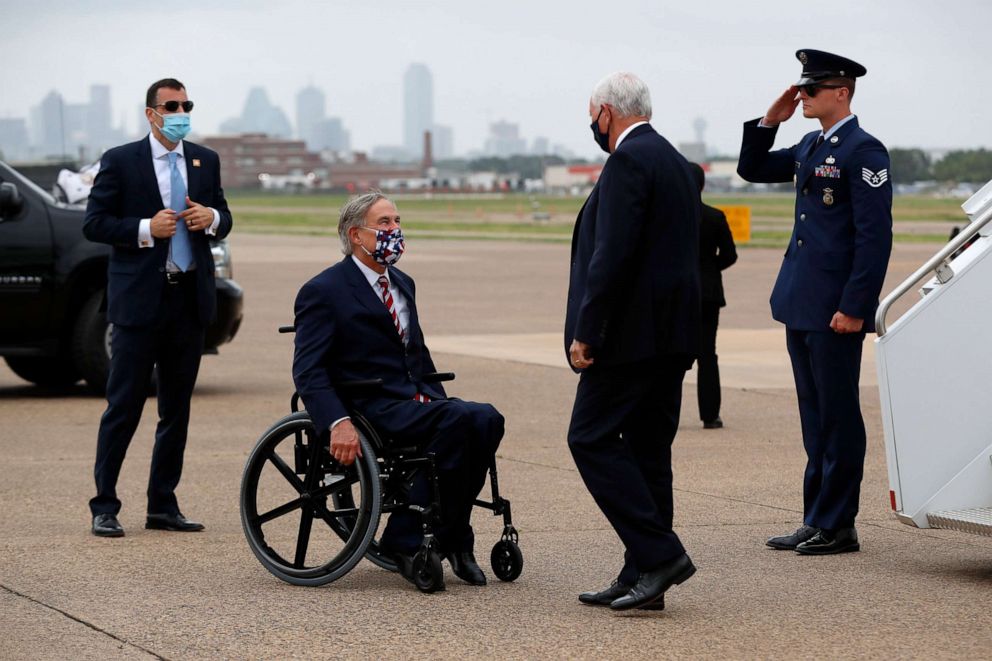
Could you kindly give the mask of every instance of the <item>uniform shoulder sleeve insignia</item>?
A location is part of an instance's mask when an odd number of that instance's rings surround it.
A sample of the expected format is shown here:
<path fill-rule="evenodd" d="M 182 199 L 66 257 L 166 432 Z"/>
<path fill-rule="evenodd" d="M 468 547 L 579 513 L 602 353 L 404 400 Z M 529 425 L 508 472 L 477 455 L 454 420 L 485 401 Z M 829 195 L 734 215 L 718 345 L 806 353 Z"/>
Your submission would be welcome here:
<path fill-rule="evenodd" d="M 880 188 L 888 179 L 888 174 L 887 169 L 882 169 L 877 172 L 873 172 L 867 168 L 862 168 L 862 179 L 870 186 L 874 188 Z"/>

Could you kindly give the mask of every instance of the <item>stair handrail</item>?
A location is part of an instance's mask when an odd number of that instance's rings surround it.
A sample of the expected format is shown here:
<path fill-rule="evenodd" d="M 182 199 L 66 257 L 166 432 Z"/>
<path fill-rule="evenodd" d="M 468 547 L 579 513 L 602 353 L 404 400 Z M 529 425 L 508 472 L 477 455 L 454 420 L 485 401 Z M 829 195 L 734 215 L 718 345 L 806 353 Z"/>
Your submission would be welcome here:
<path fill-rule="evenodd" d="M 982 228 L 992 220 L 992 204 L 975 219 L 967 225 L 939 251 L 883 299 L 876 312 L 875 319 L 876 332 L 879 338 L 887 333 L 885 318 L 891 306 L 900 298 L 913 288 L 915 284 L 932 272 L 946 269 L 946 280 L 939 271 L 938 278 L 942 283 L 949 281 L 953 274 L 946 259 L 955 253 L 977 235 Z"/>

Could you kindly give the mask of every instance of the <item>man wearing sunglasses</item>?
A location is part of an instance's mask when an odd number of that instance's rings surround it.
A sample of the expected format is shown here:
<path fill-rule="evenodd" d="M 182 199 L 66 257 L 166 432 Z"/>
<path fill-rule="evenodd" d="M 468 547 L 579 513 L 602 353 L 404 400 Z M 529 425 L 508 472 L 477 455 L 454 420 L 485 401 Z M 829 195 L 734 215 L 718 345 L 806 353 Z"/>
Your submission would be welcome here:
<path fill-rule="evenodd" d="M 874 331 L 874 316 L 892 248 L 892 188 L 888 177 L 889 157 L 884 146 L 860 127 L 850 108 L 856 79 L 866 74 L 866 68 L 848 58 L 806 48 L 795 53 L 803 66 L 802 77 L 774 102 L 763 118 L 745 123 L 738 173 L 748 181 L 765 183 L 795 181 L 796 193 L 794 229 L 770 300 L 773 318 L 785 324 L 787 344 L 795 379 L 804 447 L 808 458 L 804 478 L 804 521 L 796 532 L 767 540 L 768 547 L 793 551 L 803 555 L 822 555 L 858 551 L 860 547 L 854 524 L 858 508 L 866 444 L 866 434 L 859 401 L 859 380 L 864 334 Z M 819 120 L 820 130 L 809 132 L 793 147 L 771 151 L 779 124 L 789 119 L 801 102 L 804 117 Z"/>
<path fill-rule="evenodd" d="M 106 298 L 108 321 L 113 324 L 111 343 L 111 366 L 106 390 L 108 405 L 100 421 L 94 474 L 98 493 L 90 502 L 93 534 L 110 538 L 125 535 L 117 517 L 122 505 L 115 490 L 124 457 L 141 416 L 153 367 L 158 366 L 158 423 L 149 476 L 146 528 L 185 532 L 203 530 L 203 525 L 184 518 L 174 493 L 181 476 L 192 394 L 204 345 L 204 330 L 217 312 L 213 261 L 208 237 L 224 238 L 231 230 L 232 218 L 221 187 L 219 158 L 215 152 L 184 140 L 189 130 L 192 105 L 181 82 L 163 78 L 147 90 L 145 114 L 151 130 L 145 139 L 106 151 L 90 195 L 83 230 L 89 240 L 111 244 Z"/>

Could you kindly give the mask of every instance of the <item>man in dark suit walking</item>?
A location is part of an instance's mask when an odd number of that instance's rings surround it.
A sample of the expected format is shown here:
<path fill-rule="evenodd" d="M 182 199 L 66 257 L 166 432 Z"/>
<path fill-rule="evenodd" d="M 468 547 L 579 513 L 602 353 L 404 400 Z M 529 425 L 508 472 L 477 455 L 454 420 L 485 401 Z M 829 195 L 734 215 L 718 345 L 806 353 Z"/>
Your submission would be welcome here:
<path fill-rule="evenodd" d="M 633 74 L 620 72 L 603 79 L 594 89 L 589 106 L 592 132 L 598 145 L 610 154 L 598 182 L 580 211 L 574 230 L 564 338 L 567 358 L 580 377 L 568 433 L 568 445 L 586 486 L 625 546 L 624 564 L 613 584 L 601 591 L 580 594 L 581 602 L 621 610 L 636 608 L 663 608 L 665 590 L 688 579 L 696 571 L 673 528 L 671 446 L 678 427 L 683 379 L 698 350 L 700 315 L 698 249 L 700 197 L 687 161 L 650 126 L 651 104 L 648 87 Z"/>
<path fill-rule="evenodd" d="M 344 465 L 350 465 L 361 452 L 358 436 L 334 384 L 351 380 L 383 379 L 380 392 L 352 402 L 378 430 L 395 441 L 419 446 L 435 455 L 443 514 L 435 538 L 456 575 L 472 585 L 485 585 L 486 578 L 473 555 L 474 535 L 469 521 L 474 501 L 484 485 L 488 470 L 504 431 L 504 419 L 492 405 L 449 398 L 440 383 L 425 383 L 422 376 L 436 371 L 419 323 L 413 279 L 394 265 L 406 248 L 395 204 L 375 190 L 352 199 L 341 211 L 338 229 L 345 258 L 302 286 L 295 303 L 296 348 L 293 365 L 294 382 L 316 429 L 329 438 L 331 454 Z M 413 558 L 423 539 L 420 517 L 410 510 L 392 512 L 379 543 L 382 550 L 394 556 L 403 576 L 413 582 Z M 411 487 L 410 502 L 424 507 L 430 500 L 429 482 L 422 470 Z"/>
<path fill-rule="evenodd" d="M 125 535 L 117 517 L 122 505 L 115 490 L 123 460 L 141 416 L 153 368 L 158 365 L 158 423 L 149 477 L 146 528 L 176 531 L 199 531 L 204 525 L 184 518 L 174 493 L 181 476 L 192 394 L 203 348 L 204 330 L 216 313 L 215 275 L 208 237 L 224 238 L 231 230 L 232 218 L 220 183 L 220 164 L 216 152 L 183 140 L 189 130 L 189 114 L 193 107 L 181 82 L 163 78 L 147 90 L 145 114 L 151 128 L 147 138 L 106 151 L 90 195 L 83 230 L 87 239 L 112 245 L 108 269 L 107 315 L 113 326 L 107 396 L 108 406 L 100 421 L 95 467 L 96 495 L 90 502 L 93 534 L 112 538 Z"/>
<path fill-rule="evenodd" d="M 808 49 L 795 53 L 803 66 L 802 77 L 775 101 L 763 118 L 745 123 L 738 173 L 753 182 L 796 182 L 795 226 L 770 300 L 773 317 L 786 325 L 787 346 L 794 371 L 807 465 L 804 478 L 804 524 L 793 533 L 768 539 L 768 546 L 809 556 L 859 551 L 860 547 L 855 527 L 866 446 L 866 434 L 860 407 L 859 378 L 865 333 L 874 331 L 874 316 L 886 272 L 892 244 L 892 187 L 888 179 L 889 157 L 884 145 L 863 130 L 849 108 L 857 79 L 867 72 L 861 64 L 834 54 Z M 779 124 L 789 119 L 801 102 L 804 117 L 820 120 L 821 130 L 809 132 L 793 147 L 771 151 Z"/>
<path fill-rule="evenodd" d="M 737 252 L 731 231 L 724 213 L 719 209 L 703 203 L 701 209 L 699 249 L 701 288 L 701 329 L 699 355 L 697 359 L 697 395 L 699 414 L 705 429 L 718 429 L 724 427 L 720 415 L 721 391 L 716 344 L 720 308 L 726 306 L 721 272 L 737 262 Z M 699 164 L 690 163 L 700 194 L 705 187 L 705 172 Z"/>

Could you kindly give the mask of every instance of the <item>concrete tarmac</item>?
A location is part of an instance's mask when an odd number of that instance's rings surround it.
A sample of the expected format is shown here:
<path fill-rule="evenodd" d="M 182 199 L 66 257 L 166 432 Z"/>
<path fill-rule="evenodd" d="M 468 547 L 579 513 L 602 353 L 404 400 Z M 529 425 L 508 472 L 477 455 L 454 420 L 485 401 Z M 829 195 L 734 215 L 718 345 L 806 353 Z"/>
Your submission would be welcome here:
<path fill-rule="evenodd" d="M 569 254 L 565 245 L 410 240 L 401 266 L 417 279 L 419 311 L 438 368 L 458 373 L 450 394 L 493 403 L 507 416 L 507 433 L 499 452 L 500 486 L 511 501 L 526 565 L 515 583 L 499 583 L 488 568 L 489 550 L 501 531 L 498 518 L 476 511 L 476 552 L 491 581 L 484 589 L 464 585 L 446 568 L 447 592 L 424 596 L 396 575 L 363 562 L 342 579 L 321 588 L 291 587 L 268 573 L 253 556 L 242 533 L 238 506 L 241 472 L 250 449 L 268 425 L 288 412 L 293 339 L 275 331 L 291 321 L 293 300 L 301 283 L 340 257 L 336 238 L 236 234 L 232 238 L 235 277 L 245 289 L 245 322 L 235 342 L 204 358 L 194 400 L 184 475 L 178 494 L 184 513 L 208 526 L 204 533 L 182 534 L 143 530 L 145 492 L 156 407 L 150 400 L 122 471 L 119 487 L 125 538 L 99 540 L 88 531 L 96 430 L 105 403 L 77 387 L 55 394 L 30 386 L 0 364 L 0 659 L 427 658 L 985 658 L 992 643 L 992 540 L 953 532 L 912 529 L 895 521 L 889 509 L 879 401 L 868 341 L 862 391 L 869 441 L 859 523 L 862 552 L 818 559 L 766 549 L 764 540 L 800 525 L 803 450 L 782 328 L 769 317 L 767 299 L 781 256 L 780 250 L 743 249 L 738 265 L 726 272 L 729 307 L 722 313 L 719 343 L 724 378 L 722 430 L 703 431 L 697 415 L 693 374 L 687 378 L 680 430 L 674 446 L 676 528 L 700 571 L 667 594 L 667 610 L 620 615 L 578 603 L 577 593 L 609 584 L 621 564 L 621 545 L 581 483 L 564 441 L 577 376 L 566 368 L 560 338 Z M 937 249 L 933 246 L 896 246 L 886 292 Z"/>

